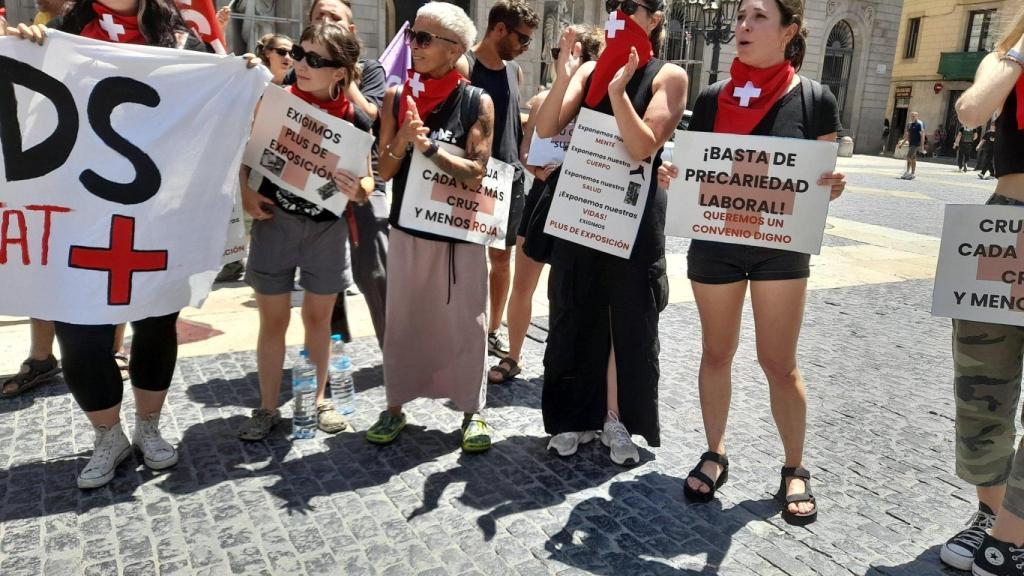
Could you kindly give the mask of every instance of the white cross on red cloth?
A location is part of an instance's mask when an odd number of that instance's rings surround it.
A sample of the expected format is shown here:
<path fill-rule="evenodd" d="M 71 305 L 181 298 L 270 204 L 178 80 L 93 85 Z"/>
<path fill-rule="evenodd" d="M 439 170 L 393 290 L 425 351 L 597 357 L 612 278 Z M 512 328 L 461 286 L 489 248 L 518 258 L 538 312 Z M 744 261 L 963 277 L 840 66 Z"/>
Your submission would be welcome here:
<path fill-rule="evenodd" d="M 107 33 L 111 41 L 115 42 L 119 42 L 119 36 L 124 34 L 125 30 L 124 26 L 116 23 L 111 14 L 103 14 L 100 20 L 99 26 Z"/>
<path fill-rule="evenodd" d="M 752 82 L 748 80 L 746 84 L 742 87 L 737 87 L 734 89 L 733 96 L 740 99 L 740 106 L 745 107 L 749 107 L 751 98 L 760 98 L 762 90 L 754 86 Z"/>
<path fill-rule="evenodd" d="M 618 30 L 624 30 L 626 25 L 625 21 L 617 19 L 617 11 L 614 11 L 609 14 L 609 17 L 605 25 L 605 29 L 607 33 L 607 38 L 615 38 Z"/>
<path fill-rule="evenodd" d="M 414 73 L 413 77 L 409 80 L 409 85 L 414 97 L 418 97 L 425 88 L 425 86 L 420 79 L 420 73 Z"/>

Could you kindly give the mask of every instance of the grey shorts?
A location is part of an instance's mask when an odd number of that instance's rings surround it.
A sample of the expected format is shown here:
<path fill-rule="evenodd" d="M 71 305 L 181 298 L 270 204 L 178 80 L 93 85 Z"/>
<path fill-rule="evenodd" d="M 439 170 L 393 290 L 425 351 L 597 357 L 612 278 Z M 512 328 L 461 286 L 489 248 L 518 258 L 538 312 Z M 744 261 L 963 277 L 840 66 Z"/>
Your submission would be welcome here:
<path fill-rule="evenodd" d="M 343 278 L 348 227 L 344 218 L 326 222 L 317 222 L 308 217 L 291 214 L 275 206 L 271 206 L 272 219 L 253 222 L 249 255 L 246 267 L 245 280 L 257 293 L 270 295 L 288 293 L 292 290 L 296 268 L 300 271 L 299 286 L 312 293 L 327 295 L 343 291 L 345 287 Z"/>
<path fill-rule="evenodd" d="M 914 146 L 916 145 L 910 145 L 908 148 L 907 159 L 913 160 L 917 158 L 919 154 L 920 149 L 920 145 Z"/>

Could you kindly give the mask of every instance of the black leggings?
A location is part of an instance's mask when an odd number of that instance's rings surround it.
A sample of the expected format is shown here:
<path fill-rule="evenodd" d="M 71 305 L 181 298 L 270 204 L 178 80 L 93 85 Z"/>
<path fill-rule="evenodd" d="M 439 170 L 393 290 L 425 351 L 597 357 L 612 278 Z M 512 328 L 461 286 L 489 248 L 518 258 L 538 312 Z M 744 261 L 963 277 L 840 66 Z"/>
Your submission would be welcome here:
<path fill-rule="evenodd" d="M 123 380 L 115 359 L 113 349 L 116 325 L 89 325 L 71 324 L 57 321 L 54 326 L 60 349 L 64 379 L 80 407 L 87 412 L 99 411 L 116 406 L 121 402 L 123 391 Z M 176 322 L 179 312 L 164 316 L 152 317 L 130 323 L 133 331 L 129 369 L 133 387 L 151 391 L 163 391 L 169 388 L 177 358 Z"/>

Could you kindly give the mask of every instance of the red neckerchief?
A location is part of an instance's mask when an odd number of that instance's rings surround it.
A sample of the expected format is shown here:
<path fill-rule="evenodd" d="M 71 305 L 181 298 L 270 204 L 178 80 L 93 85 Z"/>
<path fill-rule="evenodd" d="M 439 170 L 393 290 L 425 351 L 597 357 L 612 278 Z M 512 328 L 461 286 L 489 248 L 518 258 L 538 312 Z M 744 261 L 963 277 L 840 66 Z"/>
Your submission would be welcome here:
<path fill-rule="evenodd" d="M 408 108 L 407 103 L 407 97 L 412 96 L 421 120 L 425 122 L 427 118 L 434 109 L 446 100 L 453 91 L 458 87 L 459 83 L 466 80 L 457 70 L 453 69 L 441 78 L 435 79 L 421 76 L 421 74 L 410 69 L 407 73 L 409 77 L 403 86 L 399 108 L 398 126 L 400 127 L 404 122 Z"/>
<path fill-rule="evenodd" d="M 1015 86 L 1017 105 L 1017 118 L 1018 130 L 1024 131 L 1024 73 L 1019 77 Z"/>
<path fill-rule="evenodd" d="M 126 16 L 117 14 L 99 2 L 95 1 L 90 4 L 96 17 L 86 25 L 78 35 L 104 41 L 126 44 L 146 44 L 146 40 L 139 29 L 137 16 Z"/>
<path fill-rule="evenodd" d="M 344 94 L 340 92 L 336 99 L 326 101 L 322 101 L 316 98 L 310 93 L 303 91 L 293 84 L 289 88 L 290 93 L 313 106 L 327 112 L 331 115 L 348 121 L 352 120 L 353 111 L 350 102 Z"/>
<path fill-rule="evenodd" d="M 788 60 L 773 67 L 761 69 L 748 66 L 736 58 L 731 67 L 731 79 L 720 92 L 718 98 L 718 110 L 714 127 L 714 132 L 749 135 L 778 100 L 787 92 L 796 72 Z"/>
<path fill-rule="evenodd" d="M 636 48 L 639 59 L 639 68 L 644 67 L 654 55 L 649 36 L 640 26 L 621 10 L 610 13 L 605 27 L 606 47 L 598 59 L 595 68 L 590 77 L 590 86 L 585 101 L 588 107 L 595 108 L 607 94 L 609 85 L 618 70 L 627 64 L 632 48 Z"/>

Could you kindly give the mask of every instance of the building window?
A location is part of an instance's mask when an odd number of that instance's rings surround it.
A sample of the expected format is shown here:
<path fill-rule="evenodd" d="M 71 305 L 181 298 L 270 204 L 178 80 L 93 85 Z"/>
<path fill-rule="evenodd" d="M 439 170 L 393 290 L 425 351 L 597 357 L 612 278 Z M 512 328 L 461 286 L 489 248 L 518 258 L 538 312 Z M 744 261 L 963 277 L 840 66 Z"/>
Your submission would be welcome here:
<path fill-rule="evenodd" d="M 911 59 L 916 57 L 921 24 L 921 17 L 908 19 L 906 34 L 906 39 L 904 53 L 904 59 Z"/>
<path fill-rule="evenodd" d="M 994 40 L 991 27 L 996 12 L 993 8 L 989 10 L 971 11 L 969 15 L 968 27 L 964 44 L 964 52 L 989 52 L 993 50 L 994 46 Z"/>

